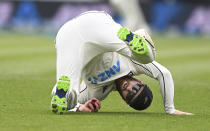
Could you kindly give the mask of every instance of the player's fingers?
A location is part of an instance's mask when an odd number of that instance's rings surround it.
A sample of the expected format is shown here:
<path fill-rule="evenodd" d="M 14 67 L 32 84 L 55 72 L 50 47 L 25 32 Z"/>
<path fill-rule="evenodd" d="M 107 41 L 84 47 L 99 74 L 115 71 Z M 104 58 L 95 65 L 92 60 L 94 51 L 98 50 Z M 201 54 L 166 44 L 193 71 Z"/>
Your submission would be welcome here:
<path fill-rule="evenodd" d="M 95 107 L 95 112 L 99 112 L 97 111 L 101 108 L 100 107 L 97 102 L 94 103 Z"/>
<path fill-rule="evenodd" d="M 92 105 L 94 109 L 93 111 L 95 112 L 99 112 L 97 111 L 101 108 L 101 104 L 99 100 L 95 98 L 92 98 L 90 101 L 90 102 Z M 91 104 L 90 107 L 92 110 Z"/>
<path fill-rule="evenodd" d="M 88 102 L 88 103 L 89 110 L 90 108 L 92 113 L 95 109 L 92 103 L 90 102 Z"/>
<path fill-rule="evenodd" d="M 99 106 L 99 110 L 101 108 L 101 104 L 99 100 L 95 98 L 93 98 L 92 101 L 93 102 L 98 104 Z"/>
<path fill-rule="evenodd" d="M 185 112 L 185 115 L 193 115 L 195 114 Z"/>
<path fill-rule="evenodd" d="M 176 111 L 172 114 L 179 115 L 194 115 L 191 113 L 185 112 L 177 110 L 174 110 Z"/>
<path fill-rule="evenodd" d="M 96 102 L 98 106 L 98 110 L 99 109 L 101 108 L 101 104 L 99 100 L 97 101 Z"/>

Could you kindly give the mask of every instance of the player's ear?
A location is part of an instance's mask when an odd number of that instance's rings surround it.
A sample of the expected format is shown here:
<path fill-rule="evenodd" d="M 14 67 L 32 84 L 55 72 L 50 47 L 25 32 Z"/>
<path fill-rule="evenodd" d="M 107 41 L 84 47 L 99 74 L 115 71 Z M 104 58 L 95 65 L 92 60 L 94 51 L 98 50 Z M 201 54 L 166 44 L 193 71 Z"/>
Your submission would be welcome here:
<path fill-rule="evenodd" d="M 122 99 L 127 103 L 125 99 L 122 94 L 122 90 L 118 85 L 118 88 L 116 84 L 116 88 Z"/>

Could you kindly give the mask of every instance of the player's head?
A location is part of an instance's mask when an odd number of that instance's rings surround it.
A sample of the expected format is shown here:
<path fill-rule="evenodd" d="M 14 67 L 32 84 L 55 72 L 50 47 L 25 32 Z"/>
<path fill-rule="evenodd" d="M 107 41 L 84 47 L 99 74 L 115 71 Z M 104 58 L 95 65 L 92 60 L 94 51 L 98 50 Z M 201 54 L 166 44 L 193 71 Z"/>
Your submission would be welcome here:
<path fill-rule="evenodd" d="M 151 91 L 148 86 L 141 81 L 130 76 L 125 76 L 121 78 L 120 78 L 115 81 L 116 83 L 116 87 L 121 96 L 126 102 L 128 105 L 137 110 L 143 110 L 150 106 L 151 103 L 153 98 L 153 95 Z"/>

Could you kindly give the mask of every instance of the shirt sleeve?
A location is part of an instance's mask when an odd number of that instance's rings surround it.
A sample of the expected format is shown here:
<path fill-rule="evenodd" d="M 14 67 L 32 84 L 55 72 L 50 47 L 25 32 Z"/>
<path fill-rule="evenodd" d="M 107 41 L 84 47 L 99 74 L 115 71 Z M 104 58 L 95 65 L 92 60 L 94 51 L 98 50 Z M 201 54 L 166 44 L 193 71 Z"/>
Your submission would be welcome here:
<path fill-rule="evenodd" d="M 160 90 L 162 97 L 162 99 L 164 103 L 165 112 L 169 114 L 170 114 L 174 113 L 175 109 L 174 104 L 173 98 L 174 100 L 174 84 L 172 76 L 169 70 L 163 66 L 158 63 L 159 62 L 153 61 L 152 63 L 146 64 L 141 64 L 137 62 L 133 61 L 132 62 L 136 68 L 135 67 L 134 75 L 144 74 L 159 81 L 160 86 Z"/>
<path fill-rule="evenodd" d="M 68 110 L 68 112 L 77 112 L 78 108 L 83 104 L 77 103 L 77 105 L 72 109 Z"/>

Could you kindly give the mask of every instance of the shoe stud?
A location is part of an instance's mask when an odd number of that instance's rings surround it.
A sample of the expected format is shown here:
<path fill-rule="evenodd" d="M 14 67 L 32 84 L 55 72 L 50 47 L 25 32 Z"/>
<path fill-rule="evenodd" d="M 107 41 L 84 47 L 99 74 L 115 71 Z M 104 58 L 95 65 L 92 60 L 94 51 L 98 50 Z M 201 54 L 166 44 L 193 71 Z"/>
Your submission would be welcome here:
<path fill-rule="evenodd" d="M 58 112 L 57 108 L 56 110 L 52 110 L 52 112 L 57 113 Z"/>
<path fill-rule="evenodd" d="M 53 103 L 52 108 L 56 108 L 57 106 L 58 105 L 54 104 Z"/>

